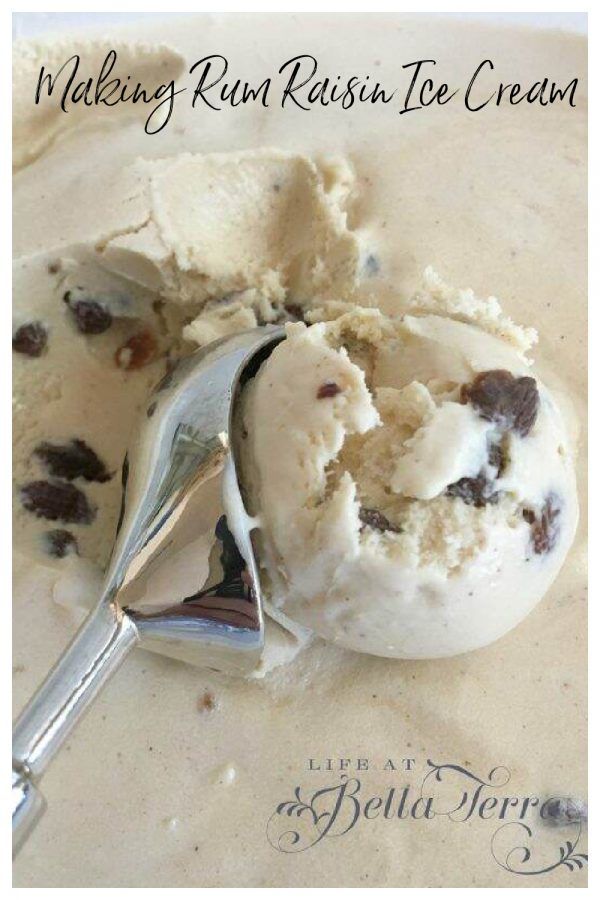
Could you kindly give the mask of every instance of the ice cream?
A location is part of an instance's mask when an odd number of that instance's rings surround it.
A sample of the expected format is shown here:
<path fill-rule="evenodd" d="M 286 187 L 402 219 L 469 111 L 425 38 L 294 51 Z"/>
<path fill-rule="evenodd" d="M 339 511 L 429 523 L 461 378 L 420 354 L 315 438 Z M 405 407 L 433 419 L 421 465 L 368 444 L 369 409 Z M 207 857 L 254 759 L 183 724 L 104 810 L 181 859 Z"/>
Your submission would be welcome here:
<path fill-rule="evenodd" d="M 479 301 L 472 292 L 451 290 L 429 269 L 424 289 L 410 299 L 397 292 L 394 305 L 412 309 L 402 320 L 385 317 L 373 308 L 380 300 L 368 284 L 377 259 L 369 254 L 369 234 L 348 227 L 348 206 L 356 188 L 355 174 L 345 157 L 312 158 L 273 147 L 226 153 L 182 153 L 159 159 L 132 158 L 124 165 L 103 159 L 105 191 L 100 197 L 81 178 L 92 135 L 84 128 L 57 135 L 34 118 L 29 127 L 53 140 L 39 147 L 40 159 L 20 171 L 15 248 L 15 450 L 18 499 L 15 519 L 17 543 L 62 559 L 72 547 L 102 567 L 111 549 L 120 491 L 117 478 L 135 410 L 173 358 L 234 331 L 300 319 L 323 324 L 297 325 L 258 378 L 246 412 L 252 470 L 250 496 L 263 521 L 264 551 L 270 581 L 268 641 L 259 675 L 293 657 L 306 633 L 299 625 L 361 652 L 396 656 L 439 657 L 482 646 L 507 631 L 532 608 L 556 575 L 572 537 L 577 517 L 568 440 L 549 394 L 541 387 L 534 426 L 525 436 L 459 398 L 480 371 L 500 369 L 522 379 L 529 370 L 524 355 L 535 335 L 506 318 L 497 300 Z M 538 522 L 551 495 L 561 504 L 557 545 L 544 561 L 527 557 L 528 514 Z M 41 176 L 60 230 L 48 232 L 42 221 L 28 221 Z M 103 468 L 106 478 L 79 471 L 82 446 Z M 81 568 L 72 552 L 55 590 L 59 599 L 66 593 L 64 570 Z M 46 447 L 74 471 L 66 475 L 39 450 Z M 157 50 L 159 67 L 176 65 L 176 57 Z M 311 402 L 330 383 L 340 393 Z M 95 421 L 112 420 L 112 429 L 96 431 Z M 76 215 L 71 201 L 75 190 L 80 193 Z M 307 391 L 298 407 L 294 391 Z"/>
<path fill-rule="evenodd" d="M 74 596 L 73 584 L 81 585 L 81 569 L 105 566 L 112 548 L 120 500 L 119 469 L 139 410 L 152 388 L 176 358 L 229 333 L 302 317 L 305 310 L 333 295 L 351 295 L 359 283 L 363 251 L 358 235 L 347 226 L 346 204 L 354 183 L 351 167 L 341 158 L 315 162 L 306 156 L 269 148 L 222 154 L 179 154 L 164 160 L 136 159 L 123 168 L 107 162 L 107 190 L 102 198 L 88 200 L 74 217 L 71 199 L 81 175 L 77 167 L 90 137 L 83 131 L 46 150 L 43 159 L 18 175 L 19 196 L 33 196 L 41 169 L 61 229 L 47 234 L 17 213 L 14 272 L 14 353 L 15 539 L 18 550 L 58 569 L 55 596 L 60 604 Z M 268 619 L 266 651 L 256 676 L 291 659 L 306 638 L 304 629 L 290 625 L 287 629 Z M 79 605 L 90 606 L 97 599 L 94 590 L 79 591 Z M 80 466 L 82 453 L 96 461 L 91 469 Z M 96 462 L 106 476 L 97 478 Z"/>
<path fill-rule="evenodd" d="M 577 505 L 569 434 L 556 401 L 529 366 L 523 352 L 535 336 L 503 319 L 495 301 L 482 303 L 469 292 L 452 292 L 429 272 L 430 291 L 415 303 L 419 314 L 390 318 L 373 309 L 336 307 L 337 317 L 325 323 L 288 325 L 287 335 L 246 389 L 240 445 L 251 512 L 258 517 L 263 554 L 274 604 L 291 618 L 315 630 L 322 637 L 363 653 L 409 658 L 449 656 L 480 647 L 505 634 L 530 612 L 557 575 L 575 534 Z M 457 319 L 439 313 L 451 309 Z"/>
<path fill-rule="evenodd" d="M 79 53 L 81 77 L 93 76 L 109 46 L 119 49 L 119 75 L 156 85 L 180 70 L 179 85 L 201 53 L 221 52 L 230 60 L 230 76 L 258 84 L 287 60 L 310 47 L 323 74 L 363 72 L 395 86 L 399 78 L 398 60 L 438 59 L 437 74 L 452 85 L 467 85 L 485 47 L 496 66 L 488 81 L 532 83 L 544 72 L 564 82 L 586 70 L 585 40 L 565 33 L 391 15 L 218 15 L 101 26 L 103 40 L 90 43 L 87 27 L 54 53 L 55 41 L 36 42 L 16 71 L 14 219 L 15 416 L 14 709 L 20 710 L 66 646 L 98 592 L 119 512 L 119 465 L 149 391 L 173 358 L 239 322 L 293 319 L 287 291 L 297 272 L 290 257 L 267 260 L 258 273 L 261 293 L 234 265 L 247 229 L 224 228 L 217 276 L 236 282 L 236 294 L 183 303 L 166 298 L 175 259 L 187 263 L 185 221 L 167 196 L 170 180 L 195 170 L 180 212 L 198 190 L 207 157 L 229 178 L 235 161 L 259 153 L 254 169 L 266 190 L 249 225 L 261 229 L 270 197 L 268 173 L 284 167 L 287 181 L 316 200 L 302 246 L 319 250 L 309 288 L 323 291 L 319 270 L 333 271 L 328 246 L 345 244 L 354 269 L 320 298 L 296 297 L 324 310 L 325 299 L 377 304 L 392 318 L 404 313 L 428 262 L 451 282 L 497 292 L 509 314 L 540 329 L 534 372 L 559 396 L 547 370 L 557 373 L 585 423 L 586 158 L 584 77 L 579 83 L 577 108 L 521 104 L 469 113 L 460 102 L 398 116 L 392 106 L 268 108 L 248 104 L 215 112 L 179 99 L 170 126 L 150 137 L 142 129 L 147 111 L 127 104 L 105 111 L 74 104 L 65 116 L 55 100 L 36 108 L 33 99 L 39 67 Z M 358 774 L 369 797 L 410 782 L 418 792 L 427 758 L 456 762 L 484 778 L 493 765 L 510 769 L 509 796 L 585 795 L 585 528 L 583 515 L 576 542 L 544 600 L 520 627 L 482 651 L 447 659 L 404 661 L 354 653 L 315 637 L 296 657 L 286 612 L 269 607 L 282 624 L 268 629 L 264 679 L 238 682 L 137 649 L 93 706 L 43 780 L 48 810 L 16 861 L 14 884 L 24 887 L 314 887 L 481 886 L 514 887 L 516 878 L 497 865 L 489 851 L 492 822 L 478 819 L 458 827 L 444 821 L 362 820 L 344 836 L 297 855 L 276 852 L 265 837 L 266 819 L 300 785 L 303 798 L 338 781 L 333 771 L 309 771 L 309 758 L 369 757 L 369 771 Z M 69 448 L 74 485 L 96 510 L 90 525 L 41 519 L 21 505 L 20 486 L 49 478 L 50 444 Z M 540 877 L 546 887 L 582 886 L 586 872 L 562 866 Z M 176 286 L 197 291 L 205 261 L 196 247 Z M 411 314 L 459 315 L 449 307 L 468 303 L 452 291 L 446 309 L 432 305 L 432 285 Z M 564 831 L 544 827 L 549 845 L 537 850 L 554 854 Z M 480 311 L 477 328 L 500 327 L 492 307 Z M 145 357 L 135 336 L 148 329 L 157 343 Z M 272 284 L 283 286 L 287 297 L 265 302 L 261 292 Z M 577 459 L 580 500 L 585 500 L 585 454 Z M 218 774 L 235 767 L 236 779 L 226 787 Z M 105 466 L 100 469 L 76 440 L 84 441 Z M 415 758 L 410 773 L 401 768 L 401 757 Z M 207 690 L 216 702 L 208 713 L 203 699 Z M 137 230 L 148 242 L 131 247 Z M 399 770 L 384 768 L 389 755 Z"/>

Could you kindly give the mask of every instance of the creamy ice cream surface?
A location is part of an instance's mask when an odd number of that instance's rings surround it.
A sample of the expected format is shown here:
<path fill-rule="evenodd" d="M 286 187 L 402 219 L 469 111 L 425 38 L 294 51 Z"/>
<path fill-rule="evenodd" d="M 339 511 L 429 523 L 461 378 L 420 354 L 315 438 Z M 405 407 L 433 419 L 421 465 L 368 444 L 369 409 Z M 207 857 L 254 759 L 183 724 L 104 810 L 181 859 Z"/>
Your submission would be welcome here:
<path fill-rule="evenodd" d="M 119 51 L 115 73 L 152 84 L 184 80 L 200 55 L 221 52 L 230 62 L 229 78 L 257 83 L 307 47 L 319 59 L 319 75 L 367 73 L 385 83 L 397 83 L 399 64 L 431 55 L 443 80 L 464 86 L 485 52 L 497 63 L 480 84 L 491 93 L 499 80 L 532 83 L 548 71 L 562 83 L 585 70 L 585 43 L 573 35 L 382 15 L 237 15 L 108 28 L 107 34 L 17 44 L 15 55 L 13 311 L 14 415 L 14 688 L 16 713 L 32 695 L 98 596 L 119 516 L 122 459 L 151 390 L 177 359 L 229 333 L 268 324 L 286 325 L 286 336 L 247 386 L 239 406 L 236 451 L 263 570 L 267 627 L 264 659 L 254 678 L 237 681 L 137 649 L 94 704 L 42 780 L 49 808 L 15 863 L 15 884 L 22 886 L 292 886 L 352 886 L 515 886 L 515 879 L 490 856 L 490 821 L 363 820 L 345 835 L 299 854 L 280 853 L 264 836 L 272 812 L 299 787 L 303 798 L 340 780 L 326 760 L 369 758 L 369 769 L 358 774 L 366 798 L 409 781 L 418 792 L 429 759 L 462 765 L 483 779 L 497 765 L 512 772 L 506 795 L 585 795 L 585 442 L 577 440 L 575 420 L 585 422 L 585 85 L 580 82 L 577 104 L 496 106 L 471 114 L 459 103 L 398 115 L 391 105 L 227 106 L 217 112 L 180 98 L 168 126 L 153 136 L 143 132 L 147 109 L 124 104 L 111 111 L 77 105 L 65 116 L 54 97 L 34 105 L 35 74 L 78 52 L 81 78 L 94 76 L 110 47 Z M 584 874 L 561 867 L 542 876 L 543 886 L 581 885 Z M 545 828 L 542 837 L 553 860 L 556 830 Z M 211 543 L 199 534 L 199 569 Z"/>
<path fill-rule="evenodd" d="M 378 310 L 357 308 L 326 323 L 288 326 L 287 339 L 278 346 L 246 390 L 240 455 L 249 457 L 246 469 L 251 511 L 259 518 L 264 554 L 274 604 L 327 639 L 362 652 L 401 657 L 434 657 L 456 654 L 485 645 L 516 625 L 537 603 L 555 577 L 572 542 L 577 521 L 577 504 L 570 438 L 554 398 L 532 374 L 523 355 L 506 341 L 474 325 L 437 315 L 385 317 Z"/>

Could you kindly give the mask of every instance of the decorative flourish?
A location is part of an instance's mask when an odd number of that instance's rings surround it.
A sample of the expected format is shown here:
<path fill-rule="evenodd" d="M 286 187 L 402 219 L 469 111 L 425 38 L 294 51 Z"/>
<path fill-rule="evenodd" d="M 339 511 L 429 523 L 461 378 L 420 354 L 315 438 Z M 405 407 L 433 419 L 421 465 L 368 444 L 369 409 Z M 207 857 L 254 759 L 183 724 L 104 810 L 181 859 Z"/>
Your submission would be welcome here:
<path fill-rule="evenodd" d="M 283 852 L 298 852 L 307 849 L 320 839 L 320 833 L 318 827 L 319 820 L 324 814 L 319 815 L 310 803 L 304 802 L 300 795 L 300 785 L 294 789 L 294 800 L 285 801 L 279 804 L 267 824 L 267 837 L 271 845 L 276 849 Z M 296 829 L 292 828 L 279 833 L 275 831 L 275 825 L 278 817 L 283 815 L 299 819 L 303 817 L 303 822 L 298 825 Z M 316 829 L 317 835 L 316 841 L 311 839 Z M 308 823 L 303 828 L 304 823 Z"/>
<path fill-rule="evenodd" d="M 280 803 L 268 821 L 266 831 L 269 842 L 274 849 L 285 853 L 301 852 L 312 847 L 328 835 L 333 836 L 341 836 L 351 830 L 359 819 L 360 805 L 354 800 L 360 788 L 360 781 L 342 775 L 338 784 L 315 791 L 307 803 L 301 798 L 299 785 L 294 789 L 294 799 Z M 281 816 L 297 819 L 297 823 L 294 827 L 281 831 Z M 332 828 L 337 822 L 338 828 Z"/>
<path fill-rule="evenodd" d="M 588 860 L 588 854 L 579 852 L 575 852 L 581 836 L 581 822 L 577 823 L 578 828 L 576 837 L 574 841 L 568 840 L 558 848 L 558 858 L 546 866 L 529 868 L 522 868 L 532 859 L 533 851 L 527 843 L 515 846 L 506 852 L 499 852 L 500 833 L 512 828 L 517 828 L 526 833 L 525 841 L 533 840 L 533 831 L 528 825 L 522 822 L 508 822 L 498 828 L 491 840 L 491 849 L 494 859 L 505 871 L 518 875 L 539 875 L 548 873 L 564 865 L 571 872 L 582 869 Z"/>

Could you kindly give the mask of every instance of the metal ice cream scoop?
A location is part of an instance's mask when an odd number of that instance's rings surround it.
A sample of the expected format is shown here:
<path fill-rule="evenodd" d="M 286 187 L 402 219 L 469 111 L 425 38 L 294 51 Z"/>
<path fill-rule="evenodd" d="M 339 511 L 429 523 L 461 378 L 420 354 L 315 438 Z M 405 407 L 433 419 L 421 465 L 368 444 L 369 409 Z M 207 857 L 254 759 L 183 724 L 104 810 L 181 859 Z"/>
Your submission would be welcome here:
<path fill-rule="evenodd" d="M 100 600 L 50 674 L 18 718 L 13 732 L 13 852 L 18 848 L 45 806 L 37 784 L 49 763 L 93 698 L 136 643 L 205 667 L 234 674 L 247 674 L 259 663 L 264 639 L 259 577 L 250 539 L 250 524 L 241 498 L 230 441 L 233 409 L 237 391 L 284 335 L 281 328 L 261 328 L 222 339 L 182 360 L 160 383 L 151 397 L 123 465 L 123 501 L 117 535 Z"/>

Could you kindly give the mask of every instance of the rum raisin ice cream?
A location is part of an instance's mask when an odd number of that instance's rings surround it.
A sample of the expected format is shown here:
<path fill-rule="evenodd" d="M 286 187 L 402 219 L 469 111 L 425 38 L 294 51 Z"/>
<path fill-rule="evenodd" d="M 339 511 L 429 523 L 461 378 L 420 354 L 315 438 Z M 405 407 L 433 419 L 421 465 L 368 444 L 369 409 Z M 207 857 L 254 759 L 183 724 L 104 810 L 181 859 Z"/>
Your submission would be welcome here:
<path fill-rule="evenodd" d="M 478 468 L 483 441 L 500 429 L 477 412 L 472 386 L 480 373 L 498 370 L 535 381 L 540 400 L 529 436 L 518 434 L 529 417 L 527 404 L 499 443 L 534 448 L 548 390 L 561 412 L 565 393 L 585 428 L 586 158 L 586 42 L 582 35 L 419 15 L 223 14 L 106 24 L 19 43 L 14 49 L 14 517 L 13 670 L 15 713 L 29 700 L 98 597 L 119 516 L 122 460 L 151 391 L 178 357 L 232 331 L 305 318 L 309 327 L 289 336 L 332 367 L 309 384 L 298 377 L 297 357 L 284 365 L 296 382 L 296 432 L 334 411 L 323 452 L 303 451 L 314 484 L 324 455 L 327 486 L 314 491 L 326 501 L 353 480 L 356 506 L 346 501 L 324 541 L 331 550 L 339 522 L 341 548 L 370 546 L 380 574 L 406 576 L 407 567 L 384 559 L 385 549 L 409 541 L 400 507 L 413 508 L 415 582 L 431 557 L 431 581 L 448 586 L 462 550 L 416 540 L 427 531 L 416 518 L 449 501 L 470 529 L 497 516 L 499 536 L 505 535 L 504 505 L 515 510 L 515 553 L 532 550 L 521 584 L 512 579 L 503 602 L 518 612 L 513 586 L 530 598 L 556 571 L 568 540 L 575 507 L 545 507 L 546 485 L 519 499 L 500 486 L 498 450 Z M 20 887 L 362 887 L 515 886 L 520 880 L 493 860 L 489 841 L 497 823 L 473 816 L 467 824 L 360 817 L 355 828 L 304 853 L 278 853 L 267 839 L 266 822 L 299 785 L 302 799 L 340 782 L 326 764 L 337 756 L 370 762 L 360 777 L 366 799 L 408 785 L 418 793 L 429 759 L 459 764 L 484 780 L 493 766 L 507 766 L 509 796 L 585 796 L 586 554 L 584 514 L 565 564 L 544 598 L 520 626 L 482 651 L 439 659 L 402 660 L 353 652 L 315 635 L 321 624 L 298 625 L 301 614 L 273 589 L 283 560 L 265 555 L 266 653 L 259 679 L 235 680 L 137 649 L 94 703 L 42 781 L 48 809 L 15 861 L 14 884 Z M 547 75 L 562 85 L 580 75 L 576 103 L 490 105 L 474 114 L 458 100 L 399 116 L 396 102 L 280 108 L 281 64 L 305 52 L 318 58 L 317 80 L 360 73 L 393 88 L 412 79 L 402 64 L 428 57 L 439 61 L 432 74 L 452 86 L 466 86 L 484 54 L 496 65 L 479 76 L 482 99 L 505 83 L 533 84 Z M 95 79 L 110 48 L 119 52 L 113 75 L 153 88 L 174 78 L 179 89 L 171 122 L 155 135 L 145 134 L 146 104 L 59 108 L 63 79 L 52 95 L 33 102 L 41 64 L 54 73 L 73 54 L 81 58 L 77 80 Z M 231 66 L 222 84 L 274 78 L 272 103 L 192 107 L 193 66 L 205 53 L 222 53 Z M 425 477 L 402 447 L 447 402 L 474 440 L 446 444 Z M 533 368 L 522 359 L 533 336 L 500 316 L 497 306 L 429 282 L 415 299 L 425 267 L 431 263 L 451 283 L 498 293 L 507 314 L 540 330 Z M 425 339 L 408 329 L 439 320 L 441 335 L 468 333 L 470 350 L 445 353 L 441 337 L 430 360 L 415 352 L 402 368 L 392 348 Z M 582 886 L 586 872 L 561 865 L 538 880 L 547 887 Z M 566 830 L 543 827 L 545 860 L 565 842 Z M 585 431 L 576 456 L 581 509 L 585 509 Z M 323 559 L 318 559 L 306 604 L 306 614 L 323 587 Z M 403 394 L 414 381 L 419 385 L 409 414 L 410 392 L 387 413 L 385 390 Z M 337 336 L 335 322 L 347 313 L 362 330 Z M 285 519 L 296 524 L 300 491 L 296 481 Z M 371 586 L 359 597 L 376 623 L 376 599 Z M 392 471 L 369 466 L 368 450 L 377 460 L 403 462 Z M 261 516 L 261 478 L 247 486 Z M 558 543 L 547 553 L 534 552 L 554 534 Z M 395 504 L 382 489 L 393 477 Z M 298 549 L 297 572 L 309 561 Z"/>
<path fill-rule="evenodd" d="M 246 486 L 251 512 L 258 517 L 260 540 L 273 603 L 287 615 L 329 640 L 358 651 L 385 656 L 411 658 L 449 656 L 480 647 L 505 634 L 530 612 L 557 575 L 573 539 L 578 518 L 570 439 L 559 407 L 524 355 L 535 335 L 509 322 L 494 303 L 478 301 L 470 292 L 450 291 L 429 271 L 429 292 L 416 300 L 414 314 L 388 318 L 375 309 L 334 310 L 332 321 L 287 325 L 287 334 L 246 389 L 240 457 L 245 460 Z"/>

